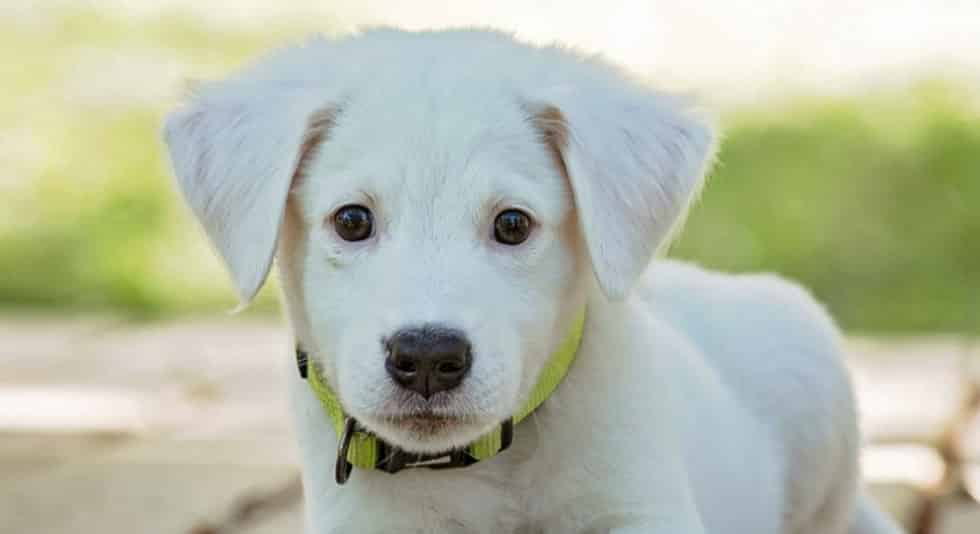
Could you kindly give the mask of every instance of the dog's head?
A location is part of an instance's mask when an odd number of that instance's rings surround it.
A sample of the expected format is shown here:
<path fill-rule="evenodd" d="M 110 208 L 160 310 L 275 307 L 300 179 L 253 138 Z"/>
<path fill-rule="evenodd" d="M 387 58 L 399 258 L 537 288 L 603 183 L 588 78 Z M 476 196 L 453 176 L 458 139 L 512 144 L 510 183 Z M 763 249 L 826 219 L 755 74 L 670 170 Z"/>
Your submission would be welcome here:
<path fill-rule="evenodd" d="M 277 249 L 285 296 L 295 330 L 350 414 L 387 440 L 410 451 L 434 452 L 468 443 L 512 414 L 531 391 L 546 360 L 566 335 L 594 280 L 609 298 L 623 298 L 687 208 L 714 148 L 710 128 L 689 112 L 680 101 L 645 88 L 604 63 L 557 48 L 534 49 L 496 33 L 476 31 L 417 33 L 378 30 L 339 41 L 319 40 L 281 52 L 232 79 L 204 88 L 166 120 L 165 137 L 182 192 L 229 269 L 243 303 L 249 301 L 263 284 Z"/>

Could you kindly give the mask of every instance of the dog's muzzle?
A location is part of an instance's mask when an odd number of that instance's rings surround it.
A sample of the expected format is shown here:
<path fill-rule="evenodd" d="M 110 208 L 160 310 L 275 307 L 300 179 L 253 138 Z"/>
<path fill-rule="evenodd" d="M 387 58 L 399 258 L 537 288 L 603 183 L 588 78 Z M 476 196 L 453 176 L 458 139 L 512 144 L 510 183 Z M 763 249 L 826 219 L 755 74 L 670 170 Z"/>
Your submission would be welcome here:
<path fill-rule="evenodd" d="M 514 427 L 540 406 L 557 388 L 567 373 L 576 356 L 583 334 L 586 314 L 584 307 L 577 315 L 571 329 L 557 350 L 547 362 L 527 400 L 518 412 L 491 431 L 463 448 L 430 455 L 407 452 L 386 442 L 365 428 L 345 412 L 338 398 L 322 379 L 319 371 L 307 352 L 296 346 L 296 360 L 300 376 L 307 381 L 333 425 L 338 436 L 337 459 L 335 469 L 335 479 L 338 484 L 346 483 L 354 468 L 380 470 L 392 474 L 411 468 L 441 469 L 466 467 L 499 454 L 510 446 L 514 437 Z"/>

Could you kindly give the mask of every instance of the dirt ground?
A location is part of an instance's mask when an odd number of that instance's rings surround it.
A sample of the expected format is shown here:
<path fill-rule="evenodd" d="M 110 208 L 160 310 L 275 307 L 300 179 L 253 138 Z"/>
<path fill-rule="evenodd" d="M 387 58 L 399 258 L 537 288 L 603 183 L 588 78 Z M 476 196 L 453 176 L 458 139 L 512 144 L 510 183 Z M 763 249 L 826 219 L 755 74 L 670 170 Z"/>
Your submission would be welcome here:
<path fill-rule="evenodd" d="M 22 319 L 0 318 L 0 533 L 116 533 L 205 534 L 301 532 L 302 510 L 296 455 L 283 396 L 282 373 L 292 371 L 283 328 L 275 322 L 240 319 L 136 325 L 107 320 Z M 913 339 L 895 340 L 850 339 L 851 362 L 863 412 L 863 422 L 869 442 L 862 461 L 875 496 L 915 534 L 963 534 L 980 532 L 980 509 L 969 495 L 977 495 L 980 445 L 973 384 L 980 353 L 971 343 L 955 339 Z"/>

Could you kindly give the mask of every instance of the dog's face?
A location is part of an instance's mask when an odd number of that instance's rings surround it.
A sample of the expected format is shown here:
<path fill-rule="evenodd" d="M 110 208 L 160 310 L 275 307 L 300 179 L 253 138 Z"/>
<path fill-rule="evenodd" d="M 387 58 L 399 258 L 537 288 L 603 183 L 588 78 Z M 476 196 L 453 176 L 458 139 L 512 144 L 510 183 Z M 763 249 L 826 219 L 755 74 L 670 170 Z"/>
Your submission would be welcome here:
<path fill-rule="evenodd" d="M 561 305 L 575 305 L 580 256 L 574 224 L 570 189 L 525 111 L 504 94 L 484 94 L 479 110 L 464 98 L 443 95 L 436 106 L 427 105 L 428 91 L 401 95 L 396 105 L 385 91 L 366 91 L 336 112 L 328 135 L 292 192 L 305 251 L 297 275 L 315 351 L 349 414 L 382 437 L 411 450 L 443 450 L 468 443 L 513 414 L 567 326 Z"/>
<path fill-rule="evenodd" d="M 185 196 L 227 264 L 245 301 L 251 298 L 263 282 L 278 244 L 284 291 L 297 334 L 350 415 L 388 441 L 412 452 L 437 452 L 467 444 L 513 414 L 530 393 L 545 362 L 567 334 L 594 278 L 609 297 L 623 297 L 681 215 L 698 186 L 711 145 L 710 131 L 673 100 L 633 84 L 605 65 L 587 62 L 564 51 L 531 49 L 498 34 L 479 32 L 417 34 L 383 31 L 337 42 L 320 42 L 286 51 L 237 78 L 203 90 L 190 105 L 169 117 L 165 136 Z"/>

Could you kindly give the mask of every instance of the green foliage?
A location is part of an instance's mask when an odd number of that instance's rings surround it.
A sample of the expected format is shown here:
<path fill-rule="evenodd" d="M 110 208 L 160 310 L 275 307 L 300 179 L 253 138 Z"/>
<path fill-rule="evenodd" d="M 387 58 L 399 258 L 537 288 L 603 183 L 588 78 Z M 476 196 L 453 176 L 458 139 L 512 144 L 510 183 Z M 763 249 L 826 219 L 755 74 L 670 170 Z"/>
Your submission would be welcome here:
<path fill-rule="evenodd" d="M 1 139 L 15 147 L 0 174 L 0 308 L 110 312 L 134 318 L 153 318 L 177 313 L 230 310 L 237 304 L 223 271 L 175 197 L 158 134 L 162 110 L 175 99 L 153 83 L 178 83 L 161 74 L 169 67 L 198 76 L 210 76 L 230 69 L 241 60 L 282 40 L 284 29 L 266 28 L 260 33 L 219 31 L 173 13 L 151 21 L 116 20 L 81 10 L 30 24 L 0 18 L 0 127 Z M 257 300 L 257 311 L 274 309 L 274 282 Z"/>
<path fill-rule="evenodd" d="M 975 207 L 980 203 L 980 123 L 966 96 L 939 84 L 925 84 L 908 91 L 833 100 L 810 100 L 763 114 L 743 113 L 733 117 L 719 165 L 672 254 L 714 267 L 738 271 L 770 270 L 795 278 L 811 289 L 850 330 L 980 332 L 980 215 Z"/>
<path fill-rule="evenodd" d="M 834 99 L 808 98 L 766 110 L 744 110 L 727 117 L 726 140 L 710 182 L 671 255 L 735 271 L 762 270 L 778 272 L 801 281 L 815 293 L 849 329 L 879 332 L 980 332 L 980 166 L 980 124 L 974 101 L 950 86 L 927 84 L 907 90 Z M 16 145 L 0 176 L 0 307 L 68 312 L 112 312 L 136 319 L 227 310 L 236 306 L 229 281 L 173 190 L 158 137 L 160 115 L 173 98 L 141 98 L 141 93 L 160 94 L 156 79 L 133 71 L 128 78 L 99 70 L 119 54 L 136 55 L 140 66 L 155 58 L 193 76 L 215 76 L 282 39 L 285 29 L 219 31 L 174 14 L 138 23 L 68 12 L 42 28 L 0 21 L 0 138 Z M 100 85 L 104 95 L 79 94 L 79 77 L 107 77 Z M 275 309 L 274 283 L 259 296 L 256 314 Z"/>

